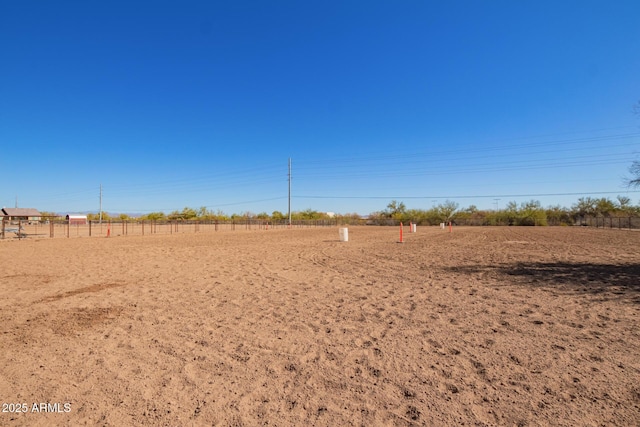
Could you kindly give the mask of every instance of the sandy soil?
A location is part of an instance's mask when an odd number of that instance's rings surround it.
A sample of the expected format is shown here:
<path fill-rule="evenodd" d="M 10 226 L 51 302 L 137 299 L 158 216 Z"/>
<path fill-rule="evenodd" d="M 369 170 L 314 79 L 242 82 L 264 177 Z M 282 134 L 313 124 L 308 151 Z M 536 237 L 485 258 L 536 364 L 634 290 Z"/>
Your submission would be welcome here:
<path fill-rule="evenodd" d="M 338 229 L 266 230 L 102 238 L 0 240 L 0 373 L 1 425 L 222 425 L 314 425 L 323 426 L 490 425 L 640 426 L 640 232 L 575 228 L 455 228 L 452 234 L 437 228 L 420 228 L 400 245 L 397 227 L 350 227 L 349 242 L 338 242 Z"/>

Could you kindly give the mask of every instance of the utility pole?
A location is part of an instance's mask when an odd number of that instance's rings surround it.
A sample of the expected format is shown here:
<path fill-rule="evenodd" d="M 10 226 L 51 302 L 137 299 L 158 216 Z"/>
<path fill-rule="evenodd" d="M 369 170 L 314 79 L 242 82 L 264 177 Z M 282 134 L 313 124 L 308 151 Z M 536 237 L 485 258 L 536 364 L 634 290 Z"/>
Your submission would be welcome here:
<path fill-rule="evenodd" d="M 498 202 L 502 199 L 496 198 L 495 197 L 494 201 L 496 205 L 496 211 L 499 211 L 499 204 Z"/>
<path fill-rule="evenodd" d="M 102 184 L 100 184 L 100 191 L 99 198 L 100 204 L 99 211 L 99 223 L 102 224 Z"/>
<path fill-rule="evenodd" d="M 288 223 L 290 227 L 291 225 L 291 158 L 289 158 L 288 167 L 288 184 L 289 188 L 288 195 Z"/>

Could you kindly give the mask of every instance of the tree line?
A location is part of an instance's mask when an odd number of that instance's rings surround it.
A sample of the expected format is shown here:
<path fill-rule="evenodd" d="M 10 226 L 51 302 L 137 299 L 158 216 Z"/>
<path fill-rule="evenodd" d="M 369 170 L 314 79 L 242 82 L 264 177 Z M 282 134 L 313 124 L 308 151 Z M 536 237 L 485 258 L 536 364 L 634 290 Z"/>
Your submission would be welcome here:
<path fill-rule="evenodd" d="M 342 223 L 350 223 L 366 221 L 370 224 L 381 224 L 400 222 L 407 223 L 411 222 L 421 225 L 434 225 L 451 222 L 455 224 L 486 225 L 573 225 L 587 218 L 640 217 L 640 205 L 632 205 L 631 199 L 625 196 L 618 196 L 614 199 L 585 197 L 579 199 L 569 208 L 558 205 L 543 207 L 539 201 L 533 200 L 520 203 L 511 200 L 502 209 L 482 210 L 473 205 L 461 209 L 458 203 L 449 200 L 427 209 L 408 209 L 404 203 L 393 200 L 382 210 L 371 213 L 365 217 L 355 213 L 331 214 L 311 209 L 291 212 L 291 221 L 310 220 L 336 220 Z M 280 211 L 254 213 L 249 211 L 238 213 L 228 214 L 220 210 L 213 211 L 204 207 L 196 208 L 186 207 L 181 210 L 175 210 L 169 213 L 153 212 L 135 218 L 123 213 L 113 217 L 103 211 L 102 221 L 118 220 L 167 221 L 231 221 L 260 220 L 272 222 L 287 222 L 288 215 Z M 88 219 L 94 221 L 99 220 L 99 214 L 87 214 Z"/>
<path fill-rule="evenodd" d="M 582 197 L 568 209 L 559 205 L 543 207 L 539 201 L 533 200 L 520 203 L 513 201 L 508 202 L 504 208 L 492 210 L 480 210 L 474 205 L 461 209 L 458 203 L 448 200 L 427 210 L 421 209 L 407 209 L 404 203 L 394 200 L 388 204 L 385 210 L 373 213 L 369 216 L 369 220 L 375 223 L 383 223 L 390 220 L 397 222 L 411 222 L 421 225 L 436 225 L 442 223 L 485 225 L 542 225 L 572 225 L 580 222 L 587 218 L 640 217 L 640 205 L 633 206 L 629 197 L 619 196 L 614 200 L 603 198 Z"/>
<path fill-rule="evenodd" d="M 136 217 L 132 217 L 126 214 L 120 214 L 116 216 L 111 216 L 103 211 L 102 217 L 102 221 L 117 220 L 168 221 L 230 221 L 259 220 L 277 222 L 288 221 L 288 214 L 276 210 L 269 214 L 266 212 L 254 213 L 249 211 L 238 213 L 228 214 L 220 210 L 214 211 L 210 210 L 205 207 L 196 208 L 186 207 L 181 210 L 175 210 L 169 213 L 161 212 L 153 212 Z M 361 219 L 360 215 L 348 213 L 346 214 L 331 214 L 310 209 L 292 212 L 291 217 L 292 221 L 307 220 L 323 220 L 336 219 L 340 220 L 355 219 Z M 99 219 L 99 214 L 87 214 L 88 220 L 94 221 Z"/>

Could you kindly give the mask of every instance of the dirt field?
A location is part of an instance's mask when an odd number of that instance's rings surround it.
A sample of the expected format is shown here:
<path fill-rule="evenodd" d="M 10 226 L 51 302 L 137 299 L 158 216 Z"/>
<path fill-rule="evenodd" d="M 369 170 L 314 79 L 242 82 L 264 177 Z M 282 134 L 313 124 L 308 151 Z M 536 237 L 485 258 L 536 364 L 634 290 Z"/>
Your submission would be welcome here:
<path fill-rule="evenodd" d="M 496 425 L 625 426 L 640 425 L 640 232 L 575 228 L 455 228 L 451 234 L 438 228 L 418 228 L 418 234 L 405 234 L 404 244 L 398 243 L 398 229 L 387 227 L 350 227 L 349 242 L 338 242 L 338 229 L 266 230 L 102 238 L 0 240 L 0 398 L 3 404 L 0 425 L 126 425 L 317 426 Z"/>

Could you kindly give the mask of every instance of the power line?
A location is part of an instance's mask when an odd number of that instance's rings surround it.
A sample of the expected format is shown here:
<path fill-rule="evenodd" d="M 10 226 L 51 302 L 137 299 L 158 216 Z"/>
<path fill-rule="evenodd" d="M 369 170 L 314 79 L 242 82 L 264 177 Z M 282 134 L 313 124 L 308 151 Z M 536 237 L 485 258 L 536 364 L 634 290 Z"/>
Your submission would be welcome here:
<path fill-rule="evenodd" d="M 501 194 L 479 195 L 435 195 L 413 196 L 401 196 L 397 195 L 377 196 L 325 196 L 303 195 L 295 196 L 295 198 L 306 199 L 369 199 L 373 200 L 380 199 L 457 199 L 484 198 L 507 198 L 536 197 L 565 196 L 582 196 L 629 193 L 640 193 L 640 190 L 632 190 L 630 191 L 619 191 L 615 192 L 609 191 L 587 192 L 548 193 L 518 194 Z"/>
<path fill-rule="evenodd" d="M 259 203 L 278 200 L 283 200 L 288 198 L 284 196 L 280 196 L 282 197 L 277 197 L 260 199 L 248 200 L 217 204 L 207 205 L 202 206 L 209 209 L 217 208 L 242 205 L 246 204 Z M 180 211 L 180 209 L 172 208 L 157 208 L 151 209 L 147 208 L 141 209 L 131 208 L 127 208 L 124 210 L 139 212 L 157 212 L 176 211 Z M 115 208 L 112 210 L 118 211 L 123 209 Z"/>
<path fill-rule="evenodd" d="M 564 139 L 522 144 L 508 145 L 492 145 L 488 146 L 478 141 L 467 141 L 465 148 L 442 150 L 431 150 L 428 152 L 403 152 L 399 154 L 391 154 L 387 153 L 374 156 L 363 156 L 347 158 L 330 159 L 331 163 L 330 167 L 335 167 L 336 164 L 346 164 L 357 163 L 361 164 L 370 161 L 380 161 L 384 164 L 389 164 L 398 159 L 410 159 L 413 161 L 422 158 L 432 159 L 440 156 L 455 155 L 458 159 L 460 154 L 481 153 L 496 151 L 513 151 L 525 148 L 542 147 L 554 147 L 598 142 L 622 140 L 640 137 L 640 132 L 598 136 L 570 139 Z M 326 165 L 326 159 L 303 160 L 298 161 L 305 170 L 314 169 L 314 164 Z M 428 145 L 435 146 L 445 146 L 448 144 L 444 141 L 430 141 Z M 563 151 L 568 150 L 565 148 L 561 150 L 554 150 L 548 152 Z M 622 144 L 622 146 L 631 145 L 637 145 L 637 143 L 633 144 Z M 608 148 L 615 145 L 608 144 Z M 532 154 L 530 151 L 525 153 Z M 399 143 L 396 145 L 403 145 Z"/>
<path fill-rule="evenodd" d="M 529 142 L 501 145 L 494 142 L 490 145 L 477 141 L 464 148 L 434 150 L 429 152 L 405 152 L 346 158 L 333 156 L 326 159 L 298 160 L 296 174 L 299 189 L 313 185 L 325 187 L 331 182 L 338 181 L 343 184 L 343 190 L 349 188 L 349 178 L 391 178 L 382 184 L 397 185 L 393 178 L 414 177 L 447 177 L 451 175 L 496 173 L 514 170 L 522 171 L 567 168 L 591 168 L 595 166 L 614 165 L 628 163 L 633 155 L 632 151 L 619 152 L 621 148 L 640 147 L 638 131 L 622 133 L 574 138 L 561 138 L 553 136 L 551 140 L 530 142 L 534 137 L 516 138 Z M 127 197 L 136 196 L 138 201 L 146 196 L 169 195 L 194 195 L 211 200 L 228 191 L 239 194 L 248 188 L 247 194 L 258 191 L 264 194 L 275 193 L 282 194 L 282 187 L 275 188 L 275 184 L 288 180 L 291 186 L 291 168 L 286 176 L 281 165 L 272 163 L 239 169 L 230 169 L 198 175 L 187 173 L 177 174 L 175 178 L 149 182 L 138 182 L 131 180 L 125 184 L 114 185 L 107 182 L 110 200 Z M 42 199 L 68 203 L 74 201 L 87 203 L 94 191 L 89 189 L 64 192 L 58 195 L 49 194 Z M 448 198 L 497 197 L 537 197 L 554 195 L 561 196 L 599 194 L 614 194 L 615 192 L 582 192 L 573 193 L 472 196 L 452 196 Z M 295 196 L 294 199 L 311 198 L 322 198 L 383 199 L 387 196 Z M 285 197 L 225 203 L 216 206 L 231 206 L 281 199 Z M 600 154 L 586 154 L 590 149 L 607 147 L 607 152 Z M 447 144 L 428 143 L 443 148 Z M 567 182 L 559 177 L 555 182 Z M 442 198 L 434 195 L 425 198 Z M 532 176 L 524 173 L 519 177 Z M 356 186 L 355 179 L 351 188 Z M 422 198 L 413 196 L 406 198 Z"/>

